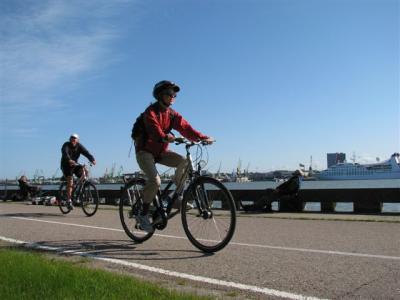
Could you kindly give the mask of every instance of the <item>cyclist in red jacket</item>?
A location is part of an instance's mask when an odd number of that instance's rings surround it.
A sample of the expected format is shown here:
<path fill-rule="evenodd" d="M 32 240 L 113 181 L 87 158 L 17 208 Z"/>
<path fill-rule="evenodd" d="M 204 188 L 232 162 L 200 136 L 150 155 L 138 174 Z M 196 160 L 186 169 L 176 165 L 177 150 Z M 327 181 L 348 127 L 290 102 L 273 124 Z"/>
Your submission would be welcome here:
<path fill-rule="evenodd" d="M 143 230 L 150 232 L 154 230 L 149 220 L 148 213 L 150 204 L 156 195 L 161 183 L 155 164 L 157 163 L 176 168 L 174 180 L 176 187 L 176 195 L 179 195 L 183 188 L 183 176 L 187 161 L 185 157 L 168 149 L 168 143 L 175 141 L 174 135 L 170 133 L 173 128 L 186 138 L 193 141 L 205 141 L 211 144 L 214 140 L 196 130 L 178 113 L 169 107 L 175 102 L 180 87 L 171 81 L 163 80 L 154 85 L 153 92 L 153 96 L 157 101 L 149 106 L 143 114 L 144 130 L 143 134 L 135 140 L 136 158 L 139 166 L 146 176 L 147 180 L 143 192 L 143 210 L 137 218 L 140 225 Z"/>

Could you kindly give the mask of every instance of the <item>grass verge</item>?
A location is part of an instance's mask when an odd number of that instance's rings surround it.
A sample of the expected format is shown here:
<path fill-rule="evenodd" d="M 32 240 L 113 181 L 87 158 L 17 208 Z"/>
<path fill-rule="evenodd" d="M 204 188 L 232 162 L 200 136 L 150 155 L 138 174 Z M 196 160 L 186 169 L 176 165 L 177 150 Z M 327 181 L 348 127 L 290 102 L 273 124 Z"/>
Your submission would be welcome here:
<path fill-rule="evenodd" d="M 18 250 L 0 249 L 0 299 L 119 299 L 211 299 L 191 294 L 184 294 L 159 287 L 154 284 L 148 283 L 128 276 L 120 275 L 100 270 L 96 270 L 80 266 L 50 258 L 42 254 Z"/>

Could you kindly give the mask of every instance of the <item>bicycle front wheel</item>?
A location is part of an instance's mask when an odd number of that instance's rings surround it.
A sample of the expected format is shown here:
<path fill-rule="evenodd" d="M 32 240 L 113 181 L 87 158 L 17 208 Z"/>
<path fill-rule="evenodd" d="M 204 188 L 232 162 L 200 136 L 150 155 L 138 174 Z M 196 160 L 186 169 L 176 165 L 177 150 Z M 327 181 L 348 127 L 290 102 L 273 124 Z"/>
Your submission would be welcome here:
<path fill-rule="evenodd" d="M 62 213 L 64 214 L 68 214 L 71 210 L 69 206 L 67 204 L 67 199 L 66 186 L 66 182 L 62 182 L 59 188 L 57 199 L 59 208 Z"/>
<path fill-rule="evenodd" d="M 223 184 L 214 178 L 202 176 L 197 178 L 186 190 L 182 204 L 181 215 L 183 227 L 188 238 L 193 245 L 204 252 L 210 253 L 218 251 L 224 248 L 232 238 L 235 230 L 236 222 L 236 210 L 234 201 L 232 195 Z M 194 207 L 191 209 L 188 207 Z"/>
<path fill-rule="evenodd" d="M 80 196 L 82 208 L 83 212 L 89 217 L 94 215 L 96 212 L 98 208 L 99 202 L 99 197 L 98 192 L 96 187 L 93 183 L 89 182 L 86 182 L 83 189 L 81 196 Z"/>
<path fill-rule="evenodd" d="M 136 217 L 142 209 L 143 201 L 143 189 L 145 184 L 145 180 L 140 178 L 135 178 L 127 183 L 124 188 L 121 197 L 119 204 L 119 213 L 121 222 L 124 230 L 127 235 L 134 241 L 140 243 L 145 241 L 151 237 L 154 233 L 154 231 L 148 232 L 141 230 L 140 225 L 137 220 Z"/>

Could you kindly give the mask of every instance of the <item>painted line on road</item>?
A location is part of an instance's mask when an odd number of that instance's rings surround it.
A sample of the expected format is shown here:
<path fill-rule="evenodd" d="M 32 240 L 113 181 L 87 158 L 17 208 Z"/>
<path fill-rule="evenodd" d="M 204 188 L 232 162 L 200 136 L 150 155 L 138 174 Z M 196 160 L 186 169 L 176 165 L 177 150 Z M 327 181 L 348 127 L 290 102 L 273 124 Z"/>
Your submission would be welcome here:
<path fill-rule="evenodd" d="M 101 261 L 120 265 L 151 272 L 189 280 L 199 282 L 230 288 L 234 288 L 242 290 L 265 294 L 266 295 L 291 299 L 321 300 L 319 298 L 311 297 L 272 289 L 238 283 L 200 276 L 163 269 L 126 261 L 119 259 L 115 259 L 98 256 L 79 251 L 69 250 L 64 250 L 63 248 L 51 247 L 37 244 L 0 236 L 0 240 L 21 245 L 27 248 L 54 251 L 64 254 L 81 256 L 90 258 Z"/>
<path fill-rule="evenodd" d="M 20 217 L 11 217 L 9 218 L 18 219 L 32 221 L 39 222 L 55 224 L 73 226 L 87 228 L 112 231 L 120 232 L 124 232 L 124 230 L 122 229 L 103 227 L 88 225 L 77 224 L 73 223 L 69 223 L 54 221 L 40 220 L 32 218 Z M 187 237 L 183 237 L 177 236 L 158 234 L 154 234 L 154 236 L 158 236 L 162 237 L 180 239 L 187 239 Z"/>
<path fill-rule="evenodd" d="M 86 225 L 70 223 L 54 221 L 42 220 L 32 218 L 20 217 L 9 217 L 15 219 L 16 219 L 33 221 L 46 223 L 55 224 L 72 226 L 88 228 L 95 229 L 106 230 L 113 231 L 124 232 L 124 230 L 120 229 L 109 228 L 96 226 Z"/>
<path fill-rule="evenodd" d="M 264 245 L 254 244 L 250 244 L 233 242 L 229 244 L 233 244 L 241 246 L 254 247 L 273 249 L 290 251 L 307 252 L 312 253 L 329 254 L 333 255 L 352 256 L 358 257 L 375 258 L 383 259 L 396 260 L 400 260 L 400 257 L 396 256 L 390 256 L 382 255 L 370 254 L 360 253 L 350 252 L 346 252 L 327 250 L 310 249 L 306 248 L 300 248 L 288 247 L 276 246 Z"/>
<path fill-rule="evenodd" d="M 400 260 L 400 256 L 392 256 L 372 254 L 349 252 L 336 251 L 328 250 L 323 250 L 303 248 L 299 248 L 278 246 L 244 243 L 234 242 L 230 242 L 229 245 L 243 246 L 247 247 L 271 249 L 278 250 L 293 251 L 309 253 L 314 253 L 334 255 L 349 256 L 357 257 L 372 258 L 394 260 Z M 95 226 L 78 224 L 61 222 L 54 221 L 40 220 L 32 218 L 18 217 L 9 217 L 11 218 L 25 220 L 40 222 L 56 224 L 74 226 L 95 229 L 124 232 L 124 230 L 120 229 L 111 228 Z M 183 239 L 187 239 L 187 237 L 169 235 L 161 234 L 153 234 L 156 236 L 167 238 Z"/>

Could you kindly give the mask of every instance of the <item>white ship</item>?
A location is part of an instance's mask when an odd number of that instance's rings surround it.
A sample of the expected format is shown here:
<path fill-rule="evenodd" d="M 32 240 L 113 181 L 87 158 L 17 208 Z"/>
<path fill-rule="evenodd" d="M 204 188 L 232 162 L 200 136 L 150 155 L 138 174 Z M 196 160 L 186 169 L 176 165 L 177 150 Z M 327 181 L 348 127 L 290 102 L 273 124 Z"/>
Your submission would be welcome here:
<path fill-rule="evenodd" d="M 372 164 L 346 163 L 347 162 L 334 165 L 325 170 L 320 172 L 317 176 L 318 179 L 323 180 L 349 180 L 372 179 L 400 179 L 400 153 L 394 153 L 389 159 L 385 161 Z"/>

